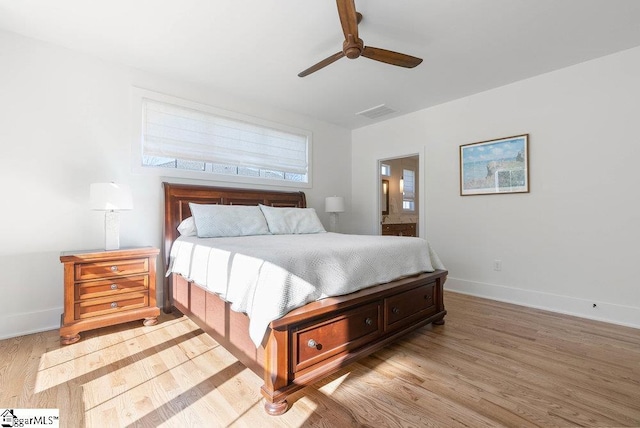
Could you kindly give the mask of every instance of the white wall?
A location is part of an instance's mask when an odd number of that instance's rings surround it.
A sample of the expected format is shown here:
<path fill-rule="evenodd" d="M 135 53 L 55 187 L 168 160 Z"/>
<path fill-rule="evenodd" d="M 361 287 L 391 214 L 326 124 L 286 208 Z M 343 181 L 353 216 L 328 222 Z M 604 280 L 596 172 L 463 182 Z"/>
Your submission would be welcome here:
<path fill-rule="evenodd" d="M 0 216 L 0 270 L 3 274 L 0 290 L 5 302 L 0 317 L 0 338 L 49 329 L 58 328 L 63 301 L 61 251 L 99 248 L 103 246 L 104 213 L 88 210 L 88 189 L 91 182 L 114 181 L 130 184 L 134 198 L 134 210 L 121 214 L 121 246 L 147 245 L 160 246 L 162 229 L 162 178 L 158 176 L 133 174 L 131 170 L 131 87 L 137 86 L 312 131 L 314 140 L 313 188 L 305 190 L 309 207 L 315 207 L 326 225 L 328 218 L 324 211 L 324 196 L 337 194 L 349 201 L 351 196 L 347 184 L 350 180 L 350 131 L 309 118 L 236 99 L 221 92 L 156 76 L 6 32 L 0 32 L 0 140 L 1 154 L 0 181 L 4 186 Z M 162 299 L 159 274 L 158 299 Z M 202 182 L 211 185 L 229 183 Z"/>
<path fill-rule="evenodd" d="M 426 201 L 426 235 L 450 271 L 447 289 L 628 325 L 640 327 L 640 293 L 636 268 L 640 255 L 640 207 L 639 186 L 640 139 L 638 132 L 640 113 L 640 51 L 639 47 L 360 129 L 353 132 L 352 166 L 354 215 L 361 221 L 352 228 L 359 233 L 370 233 L 376 228 L 376 160 L 420 151 L 423 155 L 425 167 L 423 176 Z M 459 145 L 515 135 L 530 133 L 530 172 L 531 192 L 526 194 L 459 197 Z M 502 260 L 502 271 L 493 271 L 494 259 Z"/>

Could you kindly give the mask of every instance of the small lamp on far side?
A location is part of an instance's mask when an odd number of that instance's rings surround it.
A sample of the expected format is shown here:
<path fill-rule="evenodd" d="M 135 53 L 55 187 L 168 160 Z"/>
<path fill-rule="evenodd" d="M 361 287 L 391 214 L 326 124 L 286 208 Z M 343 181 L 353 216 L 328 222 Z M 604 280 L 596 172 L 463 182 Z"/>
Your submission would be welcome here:
<path fill-rule="evenodd" d="M 330 221 L 329 228 L 330 232 L 337 232 L 338 228 L 338 213 L 345 211 L 344 198 L 337 196 L 330 197 L 326 197 L 325 202 L 325 211 L 330 213 Z"/>
<path fill-rule="evenodd" d="M 105 250 L 114 250 L 120 248 L 119 239 L 119 211 L 133 209 L 132 195 L 128 186 L 114 183 L 94 183 L 90 185 L 90 210 L 96 210 L 105 211 Z"/>

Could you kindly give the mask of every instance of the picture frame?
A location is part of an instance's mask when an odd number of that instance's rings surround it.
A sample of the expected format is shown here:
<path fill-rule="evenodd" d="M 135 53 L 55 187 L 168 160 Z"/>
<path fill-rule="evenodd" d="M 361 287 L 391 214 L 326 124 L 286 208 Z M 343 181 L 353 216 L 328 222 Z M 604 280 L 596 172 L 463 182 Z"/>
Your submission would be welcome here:
<path fill-rule="evenodd" d="M 494 194 L 529 193 L 529 155 L 528 151 L 529 134 L 523 134 L 509 137 L 461 145 L 460 150 L 460 196 Z"/>

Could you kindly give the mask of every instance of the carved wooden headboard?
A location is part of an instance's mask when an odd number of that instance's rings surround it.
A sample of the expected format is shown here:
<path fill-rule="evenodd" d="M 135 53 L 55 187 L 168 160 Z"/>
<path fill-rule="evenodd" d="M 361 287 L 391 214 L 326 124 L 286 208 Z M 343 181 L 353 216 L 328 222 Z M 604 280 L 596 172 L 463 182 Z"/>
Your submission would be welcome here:
<path fill-rule="evenodd" d="M 180 222 L 191 215 L 189 202 L 204 204 L 242 205 L 256 205 L 260 204 L 277 207 L 291 207 L 306 208 L 306 195 L 302 192 L 292 192 L 265 190 L 230 188 L 168 183 L 164 182 L 164 225 L 162 249 L 165 272 L 168 264 L 171 245 L 179 235 L 177 228 Z M 163 306 L 166 313 L 169 309 L 169 279 L 165 277 Z"/>

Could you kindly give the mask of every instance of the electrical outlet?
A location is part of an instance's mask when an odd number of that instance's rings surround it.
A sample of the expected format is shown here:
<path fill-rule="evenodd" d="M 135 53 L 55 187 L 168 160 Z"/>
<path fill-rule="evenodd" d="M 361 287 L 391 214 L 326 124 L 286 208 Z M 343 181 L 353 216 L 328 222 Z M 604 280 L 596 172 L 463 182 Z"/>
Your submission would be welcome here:
<path fill-rule="evenodd" d="M 494 261 L 494 266 L 493 264 L 494 271 L 501 271 L 502 269 L 502 261 L 497 259 L 495 260 Z"/>

